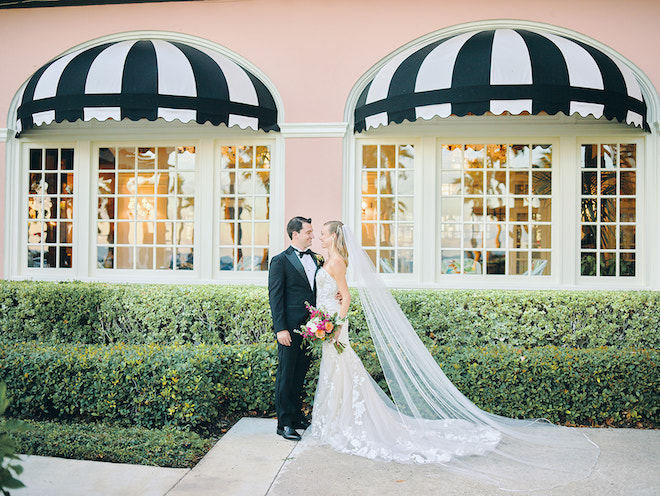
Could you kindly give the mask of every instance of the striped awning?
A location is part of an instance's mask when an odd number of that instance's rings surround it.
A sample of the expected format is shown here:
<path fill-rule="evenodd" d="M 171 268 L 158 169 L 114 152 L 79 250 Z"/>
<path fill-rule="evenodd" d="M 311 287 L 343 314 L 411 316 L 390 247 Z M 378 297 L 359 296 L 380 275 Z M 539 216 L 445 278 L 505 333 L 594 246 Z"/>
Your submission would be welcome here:
<path fill-rule="evenodd" d="M 278 130 L 276 105 L 273 96 L 261 80 L 236 62 L 216 51 L 179 42 L 159 39 L 140 39 L 111 42 L 71 52 L 44 65 L 27 81 L 17 112 L 17 134 L 37 126 L 54 122 L 75 121 L 139 119 L 207 123 L 268 131 Z"/>
<path fill-rule="evenodd" d="M 354 114 L 355 133 L 393 123 L 438 117 L 493 114 L 558 114 L 603 117 L 648 130 L 646 106 L 639 83 L 631 70 L 621 62 L 580 41 L 550 33 L 517 29 L 496 29 L 469 32 L 443 39 L 421 47 L 417 46 L 395 56 L 373 75 L 358 99 Z"/>

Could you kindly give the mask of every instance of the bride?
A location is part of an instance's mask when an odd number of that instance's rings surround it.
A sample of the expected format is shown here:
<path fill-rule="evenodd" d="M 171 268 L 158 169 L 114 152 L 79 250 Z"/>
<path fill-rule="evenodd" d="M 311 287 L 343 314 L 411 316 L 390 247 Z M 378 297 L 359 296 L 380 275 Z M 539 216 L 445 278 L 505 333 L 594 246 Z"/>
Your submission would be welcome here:
<path fill-rule="evenodd" d="M 340 452 L 377 460 L 404 463 L 433 463 L 509 490 L 530 490 L 554 487 L 587 477 L 599 455 L 599 448 L 578 430 L 554 425 L 543 419 L 519 420 L 502 417 L 482 411 L 455 388 L 426 349 L 350 230 L 339 221 L 329 221 L 323 225 L 320 237 L 322 247 L 328 251 L 328 258 L 316 274 L 317 306 L 346 319 L 351 300 L 346 277 L 349 260 L 369 328 L 393 401 L 389 398 L 368 373 L 350 345 L 348 321 L 339 327 L 331 339 L 324 342 L 311 424 L 304 437 L 305 441 L 315 440 Z M 343 343 L 344 351 L 338 352 L 332 341 Z"/>

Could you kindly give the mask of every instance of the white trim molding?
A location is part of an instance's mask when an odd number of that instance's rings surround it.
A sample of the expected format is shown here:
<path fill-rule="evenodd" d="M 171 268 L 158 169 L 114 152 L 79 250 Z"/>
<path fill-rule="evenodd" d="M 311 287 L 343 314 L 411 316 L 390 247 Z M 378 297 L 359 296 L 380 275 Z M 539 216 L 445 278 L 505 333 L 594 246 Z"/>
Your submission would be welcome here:
<path fill-rule="evenodd" d="M 286 138 L 313 137 L 325 137 L 329 138 L 334 137 L 345 137 L 348 130 L 348 122 L 332 122 L 328 123 L 284 123 L 280 124 L 281 134 Z"/>

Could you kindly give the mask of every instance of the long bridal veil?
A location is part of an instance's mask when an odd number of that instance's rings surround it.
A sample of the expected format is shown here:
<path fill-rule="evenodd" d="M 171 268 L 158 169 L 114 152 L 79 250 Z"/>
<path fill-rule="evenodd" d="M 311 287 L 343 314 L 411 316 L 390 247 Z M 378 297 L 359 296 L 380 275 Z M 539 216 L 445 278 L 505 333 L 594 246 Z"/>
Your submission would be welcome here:
<path fill-rule="evenodd" d="M 344 232 L 349 254 L 349 268 L 358 290 L 373 342 L 393 399 L 404 423 L 410 418 L 433 420 L 460 419 L 480 428 L 486 426 L 499 432 L 500 440 L 494 450 L 482 456 L 459 457 L 443 465 L 448 469 L 494 484 L 503 489 L 517 491 L 547 489 L 588 477 L 600 453 L 599 448 L 579 429 L 557 426 L 543 419 L 511 419 L 483 411 L 462 394 L 450 381 L 425 347 L 350 229 L 344 225 Z"/>

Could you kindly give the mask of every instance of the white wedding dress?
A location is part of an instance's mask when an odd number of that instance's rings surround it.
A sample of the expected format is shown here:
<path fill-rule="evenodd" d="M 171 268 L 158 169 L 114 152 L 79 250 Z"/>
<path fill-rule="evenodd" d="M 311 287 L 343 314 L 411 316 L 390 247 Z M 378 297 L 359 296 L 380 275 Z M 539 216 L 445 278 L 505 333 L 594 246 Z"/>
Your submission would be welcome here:
<path fill-rule="evenodd" d="M 359 358 L 350 346 L 347 322 L 341 332 L 339 340 L 346 346 L 340 354 L 332 343 L 324 341 L 317 388 L 313 405 L 312 424 L 305 434 L 341 452 L 379 460 L 406 463 L 445 463 L 455 457 L 484 454 L 495 447 L 500 439 L 500 433 L 489 427 L 455 419 L 432 420 L 418 419 L 401 414 L 393 403 L 368 373 Z M 340 304 L 336 298 L 338 284 L 322 267 L 317 273 L 317 306 L 331 313 L 339 312 Z"/>
<path fill-rule="evenodd" d="M 347 348 L 339 355 L 332 343 L 324 343 L 311 423 L 302 441 L 327 445 L 340 452 L 383 461 L 433 463 L 443 468 L 508 490 L 523 491 L 552 488 L 589 477 L 599 455 L 600 449 L 579 429 L 557 426 L 544 419 L 519 419 L 502 417 L 480 409 L 454 386 L 424 345 L 350 229 L 344 226 L 344 236 L 347 243 L 352 284 L 356 287 L 377 355 L 389 388 L 391 400 L 370 376 L 349 344 L 349 323 L 344 324 L 339 339 Z M 336 298 L 337 284 L 327 271 L 322 268 L 316 274 L 317 305 L 332 313 L 339 312 L 340 305 Z"/>

